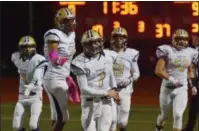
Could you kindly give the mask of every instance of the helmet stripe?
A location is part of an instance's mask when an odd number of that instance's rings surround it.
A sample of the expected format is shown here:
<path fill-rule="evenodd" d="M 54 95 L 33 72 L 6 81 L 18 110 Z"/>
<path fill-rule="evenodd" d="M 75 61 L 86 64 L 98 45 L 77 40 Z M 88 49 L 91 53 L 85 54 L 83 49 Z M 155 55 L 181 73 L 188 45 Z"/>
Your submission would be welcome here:
<path fill-rule="evenodd" d="M 72 15 L 73 15 L 72 11 L 69 9 L 68 10 L 71 16 Z"/>
<path fill-rule="evenodd" d="M 25 36 L 25 43 L 28 43 L 29 39 L 28 36 Z"/>
<path fill-rule="evenodd" d="M 71 14 L 70 13 L 67 8 L 65 8 L 67 15 Z"/>
<path fill-rule="evenodd" d="M 87 33 L 87 38 L 89 38 L 89 30 L 85 33 Z"/>
<path fill-rule="evenodd" d="M 91 37 L 95 37 L 93 36 L 94 34 L 92 33 L 94 32 L 90 30 Z"/>

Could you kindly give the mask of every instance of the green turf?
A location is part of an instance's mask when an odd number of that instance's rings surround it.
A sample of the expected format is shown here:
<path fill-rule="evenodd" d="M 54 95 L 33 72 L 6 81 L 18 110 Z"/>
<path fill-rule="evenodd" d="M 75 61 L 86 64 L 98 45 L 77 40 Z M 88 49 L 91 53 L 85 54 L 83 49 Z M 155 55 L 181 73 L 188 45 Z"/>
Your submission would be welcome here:
<path fill-rule="evenodd" d="M 156 106 L 144 106 L 132 105 L 132 108 L 129 120 L 128 131 L 154 131 L 155 121 L 156 123 L 156 118 L 159 112 L 159 108 Z M 12 126 L 12 118 L 15 104 L 1 104 L 1 131 L 13 131 Z M 65 127 L 64 130 L 67 131 L 81 131 L 80 118 L 81 108 L 80 110 L 80 105 L 70 105 L 69 107 L 70 117 L 71 119 Z M 50 129 L 50 109 L 48 104 L 47 104 L 43 106 L 43 111 L 41 117 L 40 125 L 41 131 L 49 131 Z M 165 130 L 163 131 L 172 131 L 172 115 L 170 115 L 170 117 L 166 123 L 164 128 Z M 29 122 L 29 114 L 30 116 L 29 109 L 28 109 L 26 113 L 25 124 L 24 122 L 26 128 L 28 128 Z M 186 110 L 184 117 L 184 123 L 186 122 L 187 116 L 187 112 Z M 195 131 L 198 131 L 198 129 L 195 129 Z"/>

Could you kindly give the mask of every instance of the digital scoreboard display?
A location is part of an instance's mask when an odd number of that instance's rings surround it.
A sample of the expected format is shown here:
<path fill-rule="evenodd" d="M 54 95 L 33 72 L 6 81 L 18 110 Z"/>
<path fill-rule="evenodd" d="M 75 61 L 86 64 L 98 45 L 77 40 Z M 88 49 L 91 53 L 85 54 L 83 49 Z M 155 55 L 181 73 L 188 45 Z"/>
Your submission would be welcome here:
<path fill-rule="evenodd" d="M 88 2 L 59 2 L 59 7 L 67 7 L 71 9 L 75 13 L 78 25 L 77 26 L 77 33 L 82 33 L 86 30 L 91 28 L 99 32 L 106 37 L 110 36 L 112 29 L 121 26 L 127 29 L 130 38 L 136 38 L 141 39 L 145 38 L 154 39 L 169 38 L 174 30 L 178 28 L 183 28 L 187 30 L 191 34 L 197 34 L 199 30 L 198 24 L 199 18 L 199 2 L 156 2 L 122 2 L 114 1 L 104 2 L 102 1 L 92 2 L 86 1 Z"/>

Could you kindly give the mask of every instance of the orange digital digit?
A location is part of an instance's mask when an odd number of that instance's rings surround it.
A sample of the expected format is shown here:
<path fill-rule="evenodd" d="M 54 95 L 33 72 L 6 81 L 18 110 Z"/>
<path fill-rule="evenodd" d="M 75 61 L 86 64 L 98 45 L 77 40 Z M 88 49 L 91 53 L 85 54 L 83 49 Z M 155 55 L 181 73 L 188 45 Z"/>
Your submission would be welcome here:
<path fill-rule="evenodd" d="M 129 4 L 129 14 L 133 15 L 137 15 L 138 13 L 138 5 L 133 2 L 128 2 Z"/>
<path fill-rule="evenodd" d="M 171 33 L 171 28 L 170 24 L 166 23 L 164 24 L 156 24 L 155 27 L 156 27 L 155 32 L 155 37 L 157 38 L 161 38 L 165 36 L 168 37 L 170 37 Z M 164 35 L 165 33 L 163 32 L 166 32 L 166 35 Z"/>
<path fill-rule="evenodd" d="M 103 25 L 99 24 L 95 24 L 97 25 L 94 25 L 93 24 L 92 29 L 98 32 L 103 36 Z"/>
<path fill-rule="evenodd" d="M 108 14 L 108 2 L 103 2 L 103 12 L 104 14 Z"/>
<path fill-rule="evenodd" d="M 115 14 L 120 11 L 120 7 L 118 6 L 120 6 L 120 2 L 112 2 L 112 13 Z"/>
<path fill-rule="evenodd" d="M 198 33 L 199 31 L 199 27 L 198 23 L 193 23 L 192 26 L 192 33 Z"/>
<path fill-rule="evenodd" d="M 76 16 L 76 6 L 82 6 L 86 4 L 86 2 L 59 2 L 59 5 L 62 6 L 68 6 L 68 8 L 72 10 L 72 11 Z"/>
<path fill-rule="evenodd" d="M 114 29 L 120 27 L 120 22 L 118 21 L 114 21 L 113 23 L 113 27 Z"/>
<path fill-rule="evenodd" d="M 163 36 L 163 28 L 162 24 L 156 24 L 155 27 L 156 27 L 155 32 L 155 37 L 158 38 L 162 38 Z"/>
<path fill-rule="evenodd" d="M 142 33 L 145 32 L 145 22 L 143 21 L 138 21 L 138 32 Z"/>
<path fill-rule="evenodd" d="M 193 10 L 192 15 L 195 16 L 199 16 L 199 8 L 198 10 L 199 6 L 198 7 L 199 3 L 199 2 L 192 2 L 192 12 Z"/>
<path fill-rule="evenodd" d="M 170 37 L 171 35 L 171 28 L 170 24 L 166 24 L 168 23 L 164 24 L 163 23 L 163 27 L 166 31 L 166 37 Z"/>
<path fill-rule="evenodd" d="M 128 15 L 129 11 L 129 9 L 128 2 L 121 2 L 120 8 L 121 8 L 120 14 L 123 15 Z"/>

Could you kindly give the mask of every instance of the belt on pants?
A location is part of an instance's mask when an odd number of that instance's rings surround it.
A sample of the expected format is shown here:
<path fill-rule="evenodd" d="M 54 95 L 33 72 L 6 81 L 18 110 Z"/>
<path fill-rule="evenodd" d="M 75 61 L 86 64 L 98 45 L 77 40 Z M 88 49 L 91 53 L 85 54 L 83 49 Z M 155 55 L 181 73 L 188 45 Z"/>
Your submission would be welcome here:
<path fill-rule="evenodd" d="M 31 91 L 29 95 L 29 96 L 33 96 L 36 95 L 36 92 Z M 23 95 L 25 94 L 20 92 L 20 93 L 18 94 Z"/>
<path fill-rule="evenodd" d="M 107 99 L 109 98 L 106 96 L 98 98 L 93 97 L 87 98 L 86 97 L 86 101 L 95 101 Z"/>

